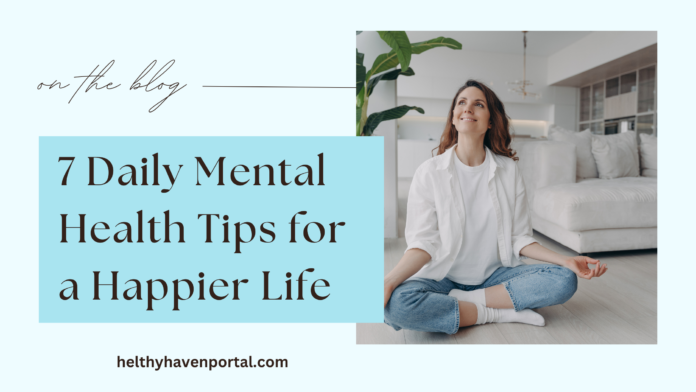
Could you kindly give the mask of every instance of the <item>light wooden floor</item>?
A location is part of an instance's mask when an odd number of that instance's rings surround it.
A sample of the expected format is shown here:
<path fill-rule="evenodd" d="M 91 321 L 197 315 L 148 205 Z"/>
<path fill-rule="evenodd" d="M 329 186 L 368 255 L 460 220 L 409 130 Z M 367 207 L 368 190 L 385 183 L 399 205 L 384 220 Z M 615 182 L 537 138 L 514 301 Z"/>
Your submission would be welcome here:
<path fill-rule="evenodd" d="M 461 328 L 457 334 L 451 335 L 403 330 L 397 332 L 385 324 L 357 324 L 357 344 L 607 344 L 657 344 L 657 250 L 636 251 L 594 253 L 590 255 L 607 264 L 609 269 L 604 276 L 588 281 L 580 278 L 576 294 L 565 304 L 539 309 L 546 321 L 545 328 L 513 323 L 490 324 Z M 397 264 L 406 248 L 403 232 L 405 224 L 406 197 L 411 180 L 399 178 L 399 239 L 384 239 L 385 275 Z M 573 255 L 577 253 L 535 231 L 534 236 L 543 246 L 562 254 Z M 529 264 L 543 263 L 535 260 L 526 259 Z"/>

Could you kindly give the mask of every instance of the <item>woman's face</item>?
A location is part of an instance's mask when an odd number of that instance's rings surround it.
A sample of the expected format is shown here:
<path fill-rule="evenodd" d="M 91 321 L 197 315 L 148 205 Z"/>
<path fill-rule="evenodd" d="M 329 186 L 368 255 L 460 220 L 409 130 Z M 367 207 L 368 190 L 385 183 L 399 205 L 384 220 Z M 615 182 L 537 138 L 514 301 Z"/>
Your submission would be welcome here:
<path fill-rule="evenodd" d="M 471 134 L 472 136 L 479 135 L 483 135 L 491 127 L 490 112 L 488 108 L 488 104 L 482 91 L 475 87 L 469 87 L 460 92 L 456 99 L 453 113 L 452 122 L 459 133 L 463 132 Z"/>

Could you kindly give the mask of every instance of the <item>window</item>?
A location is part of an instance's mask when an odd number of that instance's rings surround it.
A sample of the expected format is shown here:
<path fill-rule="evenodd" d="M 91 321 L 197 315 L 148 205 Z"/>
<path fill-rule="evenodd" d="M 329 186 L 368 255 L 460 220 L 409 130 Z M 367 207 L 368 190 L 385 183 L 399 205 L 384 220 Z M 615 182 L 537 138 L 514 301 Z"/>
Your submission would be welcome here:
<path fill-rule="evenodd" d="M 592 119 L 594 120 L 603 119 L 604 113 L 604 81 L 592 85 Z"/>
<path fill-rule="evenodd" d="M 591 87 L 587 86 L 580 90 L 580 121 L 586 121 L 590 120 L 590 109 Z"/>
<path fill-rule="evenodd" d="M 620 85 L 621 85 L 620 92 L 622 94 L 633 92 L 637 90 L 636 81 L 636 72 L 630 72 L 632 73 L 625 74 L 621 76 L 621 80 Z"/>
<path fill-rule="evenodd" d="M 606 96 L 607 98 L 615 96 L 619 94 L 619 79 L 617 76 L 616 78 L 610 79 L 606 81 Z"/>

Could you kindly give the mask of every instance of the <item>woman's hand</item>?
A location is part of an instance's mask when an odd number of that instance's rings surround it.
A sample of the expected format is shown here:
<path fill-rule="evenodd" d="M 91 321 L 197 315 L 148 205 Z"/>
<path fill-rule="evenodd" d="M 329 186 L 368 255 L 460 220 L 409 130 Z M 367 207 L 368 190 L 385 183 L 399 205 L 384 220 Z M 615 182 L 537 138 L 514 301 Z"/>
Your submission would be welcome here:
<path fill-rule="evenodd" d="M 607 269 L 606 264 L 602 265 L 599 260 L 594 259 L 584 256 L 568 257 L 564 256 L 545 248 L 538 243 L 533 243 L 526 246 L 520 250 L 520 254 L 537 260 L 548 262 L 566 267 L 573 271 L 577 276 L 588 280 L 594 277 L 598 277 L 604 274 Z M 589 268 L 588 264 L 596 264 L 594 269 Z"/>
<path fill-rule="evenodd" d="M 384 306 L 385 308 L 389 300 L 394 289 L 394 286 L 391 284 L 385 281 L 384 288 Z"/>
<path fill-rule="evenodd" d="M 606 264 L 601 264 L 599 260 L 594 259 L 584 256 L 569 257 L 565 262 L 565 266 L 573 271 L 577 276 L 588 280 L 594 277 L 598 277 L 604 274 L 607 270 Z M 594 269 L 590 269 L 588 263 L 596 265 Z"/>

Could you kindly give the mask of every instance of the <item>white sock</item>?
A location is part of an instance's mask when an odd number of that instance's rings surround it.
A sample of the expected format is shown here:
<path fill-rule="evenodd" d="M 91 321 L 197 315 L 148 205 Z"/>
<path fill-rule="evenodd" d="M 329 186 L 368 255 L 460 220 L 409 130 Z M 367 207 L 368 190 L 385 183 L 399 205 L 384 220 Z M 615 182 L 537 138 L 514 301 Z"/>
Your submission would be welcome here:
<path fill-rule="evenodd" d="M 469 291 L 465 291 L 457 289 L 452 289 L 448 294 L 448 295 L 456 298 L 460 301 L 468 302 L 481 305 L 486 306 L 485 289 L 480 289 Z"/>
<path fill-rule="evenodd" d="M 485 307 L 484 305 L 476 304 L 478 314 L 477 318 L 476 325 L 495 322 L 506 323 L 513 322 L 529 324 L 539 326 L 545 326 L 545 321 L 543 316 L 529 309 L 527 309 L 517 312 L 513 309 L 497 309 Z"/>

